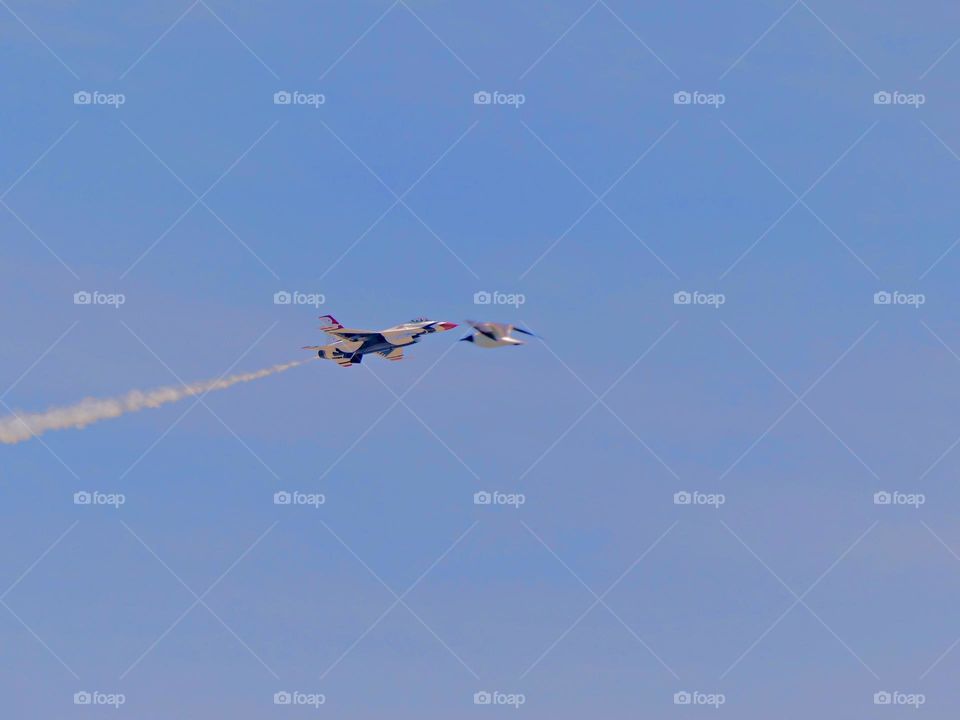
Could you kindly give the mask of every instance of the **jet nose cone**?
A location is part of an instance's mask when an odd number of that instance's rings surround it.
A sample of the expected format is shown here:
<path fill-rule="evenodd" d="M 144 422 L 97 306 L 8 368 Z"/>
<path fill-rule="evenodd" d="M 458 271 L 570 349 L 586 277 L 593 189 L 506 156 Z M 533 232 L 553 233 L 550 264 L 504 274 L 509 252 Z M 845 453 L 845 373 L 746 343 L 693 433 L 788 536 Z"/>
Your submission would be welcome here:
<path fill-rule="evenodd" d="M 458 326 L 456 323 L 448 322 L 442 322 L 438 324 L 439 328 L 444 331 L 450 330 Z"/>

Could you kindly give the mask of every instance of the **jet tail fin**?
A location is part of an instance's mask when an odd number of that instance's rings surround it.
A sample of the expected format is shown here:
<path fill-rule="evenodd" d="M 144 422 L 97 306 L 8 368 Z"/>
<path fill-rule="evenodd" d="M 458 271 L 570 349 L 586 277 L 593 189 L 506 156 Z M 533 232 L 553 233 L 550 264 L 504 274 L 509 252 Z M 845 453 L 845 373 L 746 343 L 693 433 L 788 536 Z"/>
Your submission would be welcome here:
<path fill-rule="evenodd" d="M 321 330 L 326 331 L 342 329 L 344 326 L 331 315 L 324 315 L 319 317 L 319 319 L 325 322 L 320 327 Z"/>

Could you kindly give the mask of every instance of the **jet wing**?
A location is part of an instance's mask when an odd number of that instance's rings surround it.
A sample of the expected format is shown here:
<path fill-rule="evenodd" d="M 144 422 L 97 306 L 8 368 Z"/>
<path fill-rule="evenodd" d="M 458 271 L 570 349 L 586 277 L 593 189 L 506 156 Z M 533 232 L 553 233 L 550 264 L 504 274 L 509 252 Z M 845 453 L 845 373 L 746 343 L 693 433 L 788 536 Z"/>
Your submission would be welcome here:
<path fill-rule="evenodd" d="M 386 341 L 395 346 L 404 346 L 419 342 L 423 336 L 437 332 L 437 326 L 440 325 L 439 321 L 433 321 L 420 326 L 408 327 L 410 326 L 401 326 L 384 330 L 382 334 Z"/>
<path fill-rule="evenodd" d="M 404 353 L 402 347 L 397 347 L 393 349 L 388 351 L 381 351 L 376 353 L 387 360 L 396 361 L 402 360 L 404 357 Z"/>
<path fill-rule="evenodd" d="M 359 342 L 366 344 L 384 343 L 386 340 L 380 332 L 370 330 L 350 328 L 346 328 L 331 315 L 325 315 L 318 318 L 325 322 L 319 327 L 323 332 L 338 340 L 344 340 L 354 342 Z"/>
<path fill-rule="evenodd" d="M 368 330 L 344 328 L 333 330 L 324 330 L 328 334 L 338 339 L 353 342 L 361 342 L 365 345 L 388 342 L 381 332 Z"/>
<path fill-rule="evenodd" d="M 422 335 L 427 334 L 426 330 L 398 330 L 394 331 L 384 331 L 381 335 L 385 341 L 394 346 L 402 346 L 416 343 Z"/>

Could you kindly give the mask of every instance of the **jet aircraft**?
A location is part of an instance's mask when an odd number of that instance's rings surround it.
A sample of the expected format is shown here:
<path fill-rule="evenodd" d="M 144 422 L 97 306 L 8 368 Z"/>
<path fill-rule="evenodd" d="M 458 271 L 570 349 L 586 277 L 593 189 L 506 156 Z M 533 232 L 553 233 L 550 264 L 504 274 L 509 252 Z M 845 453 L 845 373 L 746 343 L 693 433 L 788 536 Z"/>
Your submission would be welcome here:
<path fill-rule="evenodd" d="M 423 336 L 456 328 L 456 323 L 418 318 L 412 321 L 381 330 L 370 330 L 346 328 L 330 314 L 319 317 L 325 323 L 319 328 L 335 340 L 330 344 L 318 346 L 306 346 L 302 349 L 315 350 L 321 359 L 333 360 L 342 367 L 360 364 L 364 355 L 375 354 L 392 361 L 398 361 L 404 358 L 404 347 L 418 342 Z"/>

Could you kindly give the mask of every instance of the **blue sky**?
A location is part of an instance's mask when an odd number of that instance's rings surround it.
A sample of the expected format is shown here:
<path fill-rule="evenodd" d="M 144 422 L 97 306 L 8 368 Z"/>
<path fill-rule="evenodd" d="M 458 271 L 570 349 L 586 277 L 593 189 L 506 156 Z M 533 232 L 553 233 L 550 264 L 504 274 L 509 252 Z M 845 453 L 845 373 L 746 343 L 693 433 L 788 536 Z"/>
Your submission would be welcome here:
<path fill-rule="evenodd" d="M 534 329 L 545 341 L 494 352 L 456 343 L 460 330 L 426 339 L 397 364 L 371 359 L 349 371 L 320 361 L 222 392 L 0 449 L 0 683 L 5 716 L 255 717 L 293 715 L 418 718 L 477 717 L 513 709 L 474 705 L 474 692 L 521 694 L 526 717 L 867 717 L 878 692 L 921 694 L 926 717 L 956 717 L 960 573 L 959 491 L 960 331 L 956 317 L 960 214 L 953 191 L 960 176 L 956 89 L 960 11 L 947 1 L 908 8 L 896 2 L 462 3 L 425 2 L 275 3 L 213 0 L 133 6 L 7 1 L 0 9 L 6 79 L 0 217 L 3 414 L 251 370 L 305 356 L 299 347 L 321 341 L 316 316 L 328 311 L 350 326 L 380 328 L 416 317 L 510 321 Z M 123 707 L 74 707 L 74 692 L 123 694 Z M 74 505 L 75 491 L 124 494 L 122 508 Z M 279 691 L 323 694 L 321 708 L 275 706 Z M 475 491 L 523 494 L 523 507 L 474 505 Z M 74 292 L 123 293 L 122 307 L 74 305 Z M 324 494 L 320 508 L 273 504 L 281 490 Z M 322 307 L 273 304 L 281 290 L 324 294 Z M 123 94 L 122 106 L 73 104 L 76 91 Z M 324 94 L 320 105 L 274 105 L 276 91 Z M 523 294 L 521 306 L 474 304 L 480 291 Z M 724 697 L 720 708 L 675 705 L 681 691 Z M 923 505 L 874 503 L 878 491 L 922 494 Z M 523 105 L 473 103 L 478 91 L 523 95 Z M 674 103 L 682 91 L 722 97 L 722 104 Z M 674 503 L 682 491 L 723 499 L 722 505 Z M 724 302 L 675 304 L 679 291 Z M 875 104 L 878 91 L 923 103 Z"/>

